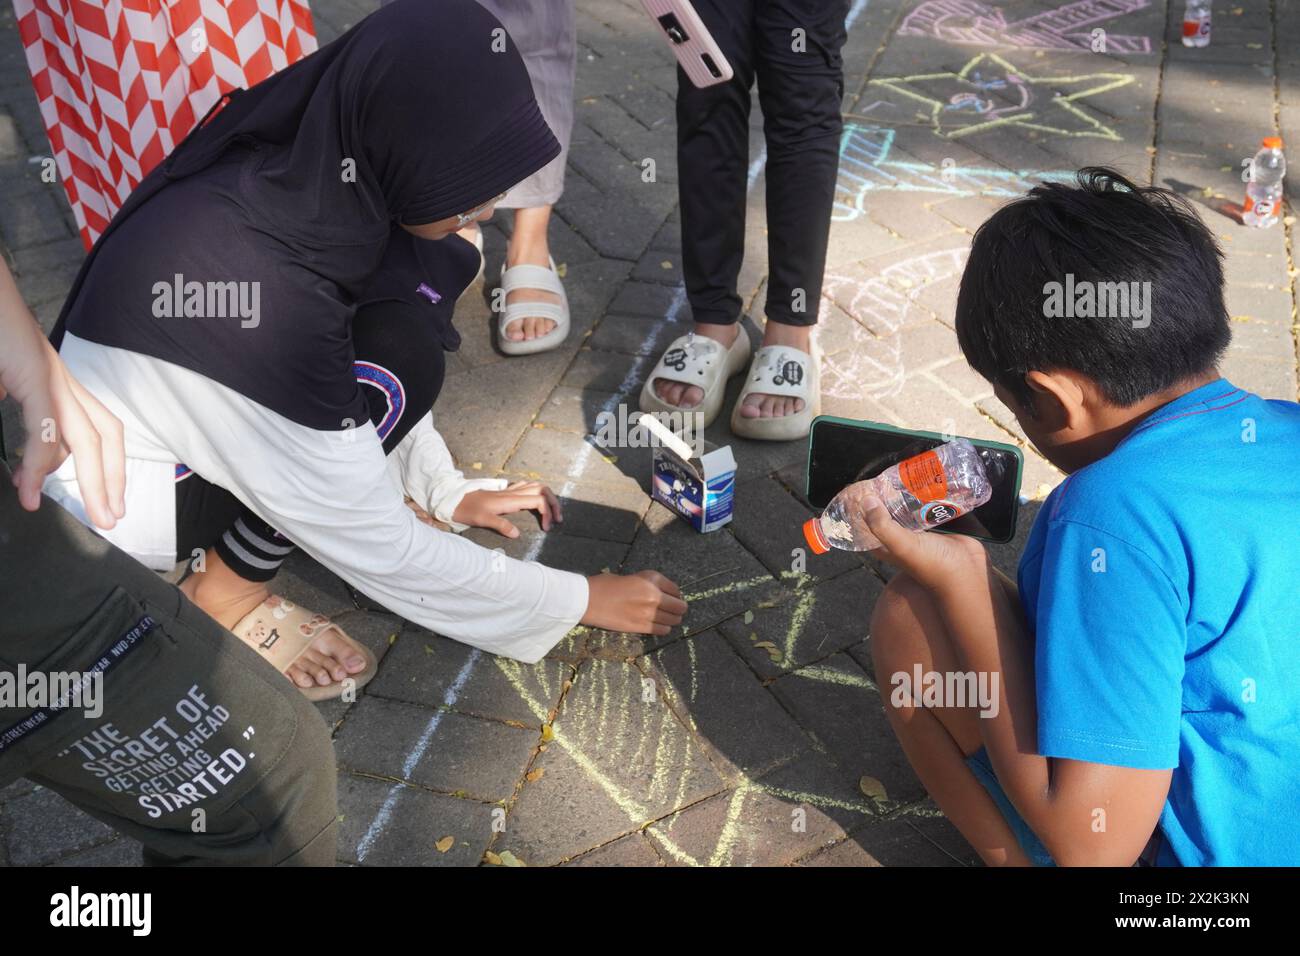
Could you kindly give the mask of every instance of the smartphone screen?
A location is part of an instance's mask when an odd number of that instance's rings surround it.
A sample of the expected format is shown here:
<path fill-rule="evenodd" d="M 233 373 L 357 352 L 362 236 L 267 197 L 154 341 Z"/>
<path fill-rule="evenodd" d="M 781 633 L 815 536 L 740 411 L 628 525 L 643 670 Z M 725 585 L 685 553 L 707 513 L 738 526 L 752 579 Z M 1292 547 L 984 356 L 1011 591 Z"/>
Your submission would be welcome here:
<path fill-rule="evenodd" d="M 815 508 L 822 509 L 847 485 L 873 477 L 898 462 L 942 444 L 943 438 L 927 434 L 903 431 L 871 422 L 847 422 L 831 419 L 816 419 L 811 432 L 806 497 Z M 1021 459 L 1016 448 L 969 438 L 978 451 L 993 489 L 992 497 L 984 505 L 934 530 L 942 532 L 965 534 L 993 542 L 1008 542 L 1015 536 L 1021 467 Z"/>

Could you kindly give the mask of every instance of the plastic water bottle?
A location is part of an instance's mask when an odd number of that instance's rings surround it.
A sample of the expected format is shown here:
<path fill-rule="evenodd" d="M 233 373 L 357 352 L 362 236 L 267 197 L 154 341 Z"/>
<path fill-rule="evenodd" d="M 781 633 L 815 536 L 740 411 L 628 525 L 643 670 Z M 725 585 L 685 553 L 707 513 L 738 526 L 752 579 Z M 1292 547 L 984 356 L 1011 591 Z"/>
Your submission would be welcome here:
<path fill-rule="evenodd" d="M 1245 201 L 1243 205 L 1243 223 L 1249 226 L 1261 228 L 1271 227 L 1277 222 L 1282 208 L 1286 162 L 1282 149 L 1283 143 L 1280 137 L 1269 137 L 1262 141 L 1261 148 L 1252 161 L 1250 179 L 1247 185 Z"/>
<path fill-rule="evenodd" d="M 1212 7 L 1211 0 L 1186 0 L 1183 25 L 1182 40 L 1184 46 L 1201 48 L 1210 45 Z"/>
<path fill-rule="evenodd" d="M 958 438 L 898 463 L 873 478 L 851 484 L 839 492 L 820 517 L 811 519 L 804 524 L 805 537 L 814 554 L 824 554 L 832 548 L 851 551 L 865 551 L 880 547 L 880 542 L 867 528 L 862 502 L 870 495 L 881 499 L 896 522 L 912 530 L 925 530 L 939 526 L 977 508 L 992 497 L 992 486 L 978 452 L 969 440 Z"/>

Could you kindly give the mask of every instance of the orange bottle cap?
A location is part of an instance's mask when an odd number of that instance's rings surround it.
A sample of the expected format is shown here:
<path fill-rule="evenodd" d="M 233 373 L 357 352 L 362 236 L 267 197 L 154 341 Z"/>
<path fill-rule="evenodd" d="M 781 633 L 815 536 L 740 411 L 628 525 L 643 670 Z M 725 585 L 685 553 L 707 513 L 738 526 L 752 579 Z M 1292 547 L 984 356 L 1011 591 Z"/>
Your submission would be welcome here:
<path fill-rule="evenodd" d="M 807 543 L 814 554 L 826 554 L 830 549 L 830 544 L 821 528 L 820 518 L 813 518 L 806 521 L 803 526 L 803 532 Z"/>
<path fill-rule="evenodd" d="M 1262 144 L 1264 147 L 1274 149 L 1281 149 L 1283 146 L 1283 141 L 1281 137 L 1275 136 L 1271 136 L 1263 139 Z"/>

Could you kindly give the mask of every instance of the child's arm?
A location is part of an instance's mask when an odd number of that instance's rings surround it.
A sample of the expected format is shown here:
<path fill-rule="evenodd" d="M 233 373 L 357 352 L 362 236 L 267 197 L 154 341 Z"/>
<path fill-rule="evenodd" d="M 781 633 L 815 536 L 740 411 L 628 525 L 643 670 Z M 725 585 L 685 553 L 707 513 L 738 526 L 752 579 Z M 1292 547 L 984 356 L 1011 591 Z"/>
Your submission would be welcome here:
<path fill-rule="evenodd" d="M 982 545 L 973 539 L 954 535 L 917 534 L 894 523 L 883 508 L 868 513 L 868 525 L 888 550 L 884 557 L 903 568 L 934 595 L 963 669 L 999 676 L 996 713 L 979 721 L 981 735 L 1002 788 L 1057 862 L 1063 865 L 1129 865 L 1136 860 L 1156 826 L 1169 787 L 1170 769 L 1143 769 L 1040 756 L 1033 648 L 1020 612 L 993 569 Z"/>

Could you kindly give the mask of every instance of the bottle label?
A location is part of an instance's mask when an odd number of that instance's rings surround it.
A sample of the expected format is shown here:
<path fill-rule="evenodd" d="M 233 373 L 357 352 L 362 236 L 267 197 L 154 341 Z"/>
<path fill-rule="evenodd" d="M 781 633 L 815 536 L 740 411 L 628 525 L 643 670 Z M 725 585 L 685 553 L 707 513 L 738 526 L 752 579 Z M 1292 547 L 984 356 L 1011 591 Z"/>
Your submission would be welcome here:
<path fill-rule="evenodd" d="M 924 527 L 929 528 L 938 526 L 963 515 L 962 509 L 951 501 L 937 500 L 929 503 L 921 510 L 921 517 Z"/>
<path fill-rule="evenodd" d="M 948 483 L 941 461 L 935 451 L 928 451 L 901 462 L 899 466 L 899 474 L 902 485 L 919 501 L 923 504 L 942 498 L 948 492 Z"/>
<path fill-rule="evenodd" d="M 1210 32 L 1210 18 L 1205 16 L 1195 18 L 1185 19 L 1183 25 L 1183 36 L 1187 38 L 1194 38 L 1202 36 L 1209 36 Z"/>
<path fill-rule="evenodd" d="M 1252 215 L 1256 218 L 1261 219 L 1267 219 L 1275 214 L 1275 204 L 1271 199 L 1255 200 L 1248 196 L 1245 203 L 1244 215 Z"/>

